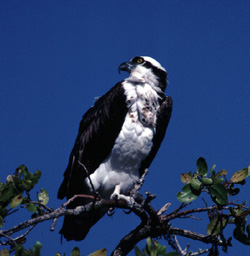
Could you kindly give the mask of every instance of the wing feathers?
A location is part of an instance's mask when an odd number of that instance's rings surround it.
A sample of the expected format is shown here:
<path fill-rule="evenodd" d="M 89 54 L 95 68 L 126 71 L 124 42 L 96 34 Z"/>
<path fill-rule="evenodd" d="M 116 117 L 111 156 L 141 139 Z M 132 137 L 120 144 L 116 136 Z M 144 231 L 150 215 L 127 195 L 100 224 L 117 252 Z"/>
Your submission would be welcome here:
<path fill-rule="evenodd" d="M 64 180 L 58 192 L 58 198 L 62 199 L 66 196 L 69 198 L 78 193 L 84 193 L 84 179 L 88 176 L 80 163 L 84 164 L 90 174 L 107 158 L 111 151 L 115 141 L 120 131 L 127 112 L 126 97 L 121 82 L 117 84 L 103 96 L 96 101 L 94 106 L 89 109 L 84 115 L 80 124 L 77 138 L 76 139 L 75 144 L 71 153 L 68 166 L 64 174 Z"/>

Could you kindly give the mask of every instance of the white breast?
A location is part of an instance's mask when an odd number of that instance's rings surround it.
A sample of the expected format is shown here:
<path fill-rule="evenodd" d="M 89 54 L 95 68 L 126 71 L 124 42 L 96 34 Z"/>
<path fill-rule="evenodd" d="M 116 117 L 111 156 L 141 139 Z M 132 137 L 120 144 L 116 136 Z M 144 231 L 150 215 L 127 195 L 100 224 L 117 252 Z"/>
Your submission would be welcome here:
<path fill-rule="evenodd" d="M 119 184 L 121 189 L 121 193 L 126 194 L 126 192 L 132 188 L 135 182 L 139 177 L 139 170 L 142 160 L 144 160 L 151 150 L 152 146 L 152 140 L 155 132 L 156 114 L 159 106 L 157 93 L 147 84 L 138 85 L 133 84 L 135 83 L 125 82 L 123 86 L 125 91 L 127 103 L 129 110 L 125 118 L 125 121 L 119 134 L 115 142 L 115 144 L 110 155 L 98 168 L 94 173 L 90 175 L 91 180 L 95 188 L 100 194 L 103 197 L 109 198 L 114 190 L 115 186 Z M 86 183 L 90 185 L 88 180 L 86 178 Z"/>

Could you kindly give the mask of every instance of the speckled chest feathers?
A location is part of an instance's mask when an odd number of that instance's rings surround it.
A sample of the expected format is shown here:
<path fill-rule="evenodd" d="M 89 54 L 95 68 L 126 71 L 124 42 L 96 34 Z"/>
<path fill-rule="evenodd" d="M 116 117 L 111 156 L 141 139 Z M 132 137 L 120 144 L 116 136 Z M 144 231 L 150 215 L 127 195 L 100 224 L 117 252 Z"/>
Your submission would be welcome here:
<path fill-rule="evenodd" d="M 124 85 L 125 92 L 127 100 L 126 101 L 129 108 L 129 110 L 128 115 L 131 120 L 131 123 L 137 123 L 137 125 L 141 125 L 139 123 L 146 127 L 150 127 L 154 128 L 156 123 L 156 114 L 159 107 L 158 99 L 159 97 L 157 93 L 152 89 L 150 85 L 146 83 L 142 84 L 137 84 L 137 85 L 132 83 L 126 82 Z"/>
<path fill-rule="evenodd" d="M 137 83 L 125 80 L 123 86 L 126 97 L 126 101 L 128 109 L 128 112 L 125 118 L 124 123 L 116 140 L 113 148 L 109 156 L 90 177 L 92 180 L 94 186 L 102 196 L 109 197 L 117 184 L 119 184 L 121 192 L 125 194 L 129 190 L 132 188 L 134 183 L 139 177 L 139 170 L 141 163 L 147 156 L 151 150 L 153 144 L 152 140 L 155 133 L 156 117 L 159 106 L 159 102 L 158 101 L 159 97 L 156 91 L 147 83 Z"/>

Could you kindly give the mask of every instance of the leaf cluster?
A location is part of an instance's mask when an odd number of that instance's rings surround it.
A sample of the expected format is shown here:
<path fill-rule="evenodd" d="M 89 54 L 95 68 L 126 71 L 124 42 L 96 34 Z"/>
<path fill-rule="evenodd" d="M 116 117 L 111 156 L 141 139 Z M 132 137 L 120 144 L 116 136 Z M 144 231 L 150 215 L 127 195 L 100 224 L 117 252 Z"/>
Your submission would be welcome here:
<path fill-rule="evenodd" d="M 186 184 L 183 187 L 181 192 L 177 193 L 178 200 L 184 203 L 190 203 L 199 197 L 202 192 L 207 192 L 210 196 L 214 203 L 221 207 L 225 206 L 229 204 L 228 197 L 237 195 L 241 190 L 234 185 L 243 185 L 247 182 L 245 180 L 250 174 L 250 164 L 247 169 L 246 167 L 234 173 L 228 181 L 226 176 L 228 173 L 224 169 L 216 173 L 214 164 L 208 172 L 208 166 L 204 158 L 200 157 L 197 161 L 197 169 L 195 172 L 183 173 L 181 175 L 181 181 Z M 210 214 L 210 222 L 207 227 L 207 235 L 219 235 L 227 225 L 228 223 L 235 224 L 234 237 L 243 244 L 250 245 L 250 224 L 246 225 L 246 218 L 250 213 L 249 209 L 245 207 L 246 201 L 242 204 L 236 205 L 233 207 L 229 207 L 231 213 L 227 214 L 219 212 Z M 245 233 L 246 230 L 248 234 Z"/>
<path fill-rule="evenodd" d="M 189 214 L 196 212 L 207 212 L 210 222 L 207 227 L 207 234 L 205 242 L 212 244 L 212 248 L 204 250 L 212 255 L 217 249 L 218 245 L 226 249 L 231 243 L 231 237 L 227 241 L 223 235 L 223 231 L 228 224 L 233 224 L 235 227 L 233 234 L 235 238 L 245 245 L 250 245 L 250 224 L 247 225 L 247 216 L 250 215 L 249 207 L 246 206 L 246 202 L 239 204 L 228 201 L 228 197 L 237 195 L 241 189 L 235 187 L 246 183 L 245 179 L 250 175 L 250 166 L 234 173 L 228 181 L 226 177 L 228 171 L 224 170 L 215 173 L 215 164 L 208 172 L 208 167 L 205 159 L 200 157 L 197 161 L 197 169 L 195 172 L 183 173 L 180 178 L 184 184 L 181 192 L 177 194 L 177 198 L 184 203 L 190 203 L 200 196 L 202 192 L 206 192 L 216 204 L 215 206 L 180 211 L 186 204 L 167 215 L 163 215 L 162 209 L 158 212 L 148 204 L 154 197 L 149 193 L 147 193 L 147 198 L 142 201 L 143 196 L 138 197 L 140 200 L 138 204 L 141 208 L 133 208 L 143 222 L 141 228 L 147 227 L 146 232 L 151 225 L 158 225 L 160 235 L 153 234 L 153 237 L 158 237 L 165 234 L 165 225 L 170 228 L 168 221 L 185 216 L 186 217 L 194 217 Z M 33 174 L 28 171 L 27 167 L 21 165 L 16 170 L 14 174 L 7 177 L 6 183 L 0 183 L 0 218 L 2 226 L 5 217 L 21 208 L 26 208 L 32 212 L 32 217 L 39 217 L 28 221 L 32 221 L 45 217 L 49 219 L 53 218 L 52 216 L 56 211 L 46 206 L 49 199 L 48 194 L 45 189 L 41 189 L 41 193 L 37 194 L 38 196 L 37 201 L 32 201 L 30 197 L 30 192 L 38 182 L 41 176 L 41 172 L 37 171 Z M 40 256 L 42 245 L 38 242 L 32 249 L 26 250 L 22 244 L 26 241 L 26 236 L 29 232 L 37 223 L 33 222 L 30 229 L 17 238 L 13 238 L 9 237 L 10 231 L 0 231 L 0 236 L 8 240 L 7 242 L 0 241 L 0 245 L 10 245 L 10 251 L 5 249 L 0 252 L 0 256 L 8 256 L 10 252 L 15 251 L 15 256 Z M 166 246 L 160 244 L 148 237 L 145 249 L 141 250 L 135 246 L 135 250 L 136 256 L 177 256 L 178 252 L 166 252 Z M 179 231 L 185 232 L 186 235 L 189 234 L 191 239 L 202 238 L 198 234 L 188 230 L 172 228 L 167 231 L 175 231 L 169 234 L 180 235 Z M 91 256 L 105 256 L 107 252 L 105 248 L 88 255 Z M 72 256 L 80 256 L 80 250 L 76 246 L 71 253 Z M 142 209 L 146 209 L 149 214 L 148 218 L 143 215 Z M 143 238 L 152 235 L 149 231 Z M 120 208 L 124 208 L 124 203 L 120 201 L 121 205 Z M 158 223 L 154 221 L 159 218 L 162 220 Z M 132 240 L 131 250 L 135 245 Z M 62 256 L 59 252 L 54 256 Z M 116 248 L 122 248 L 120 243 Z M 107 202 L 110 204 L 114 207 L 113 202 Z M 130 241 L 123 243 L 127 246 Z M 175 251 L 177 246 L 172 247 Z M 95 204 L 104 203 L 100 201 Z M 115 207 L 119 205 L 117 201 Z M 189 255 L 199 255 L 194 253 Z M 157 218 L 153 217 L 156 213 Z M 141 232 L 140 228 L 137 232 Z M 126 237 L 121 241 L 124 241 Z"/>
<path fill-rule="evenodd" d="M 245 185 L 245 180 L 250 174 L 250 164 L 248 167 L 238 171 L 234 173 L 229 181 L 226 180 L 227 171 L 223 169 L 217 173 L 215 171 L 215 164 L 208 172 L 208 167 L 206 162 L 204 158 L 200 157 L 197 161 L 197 169 L 195 172 L 183 173 L 181 175 L 181 182 L 186 183 L 182 189 L 177 195 L 178 200 L 184 203 L 189 203 L 193 201 L 198 198 L 202 191 L 208 191 L 210 195 L 212 200 L 218 205 L 228 205 L 228 197 L 229 195 L 233 196 L 239 194 L 239 188 L 234 188 L 235 184 Z"/>
<path fill-rule="evenodd" d="M 17 206 L 22 206 L 26 208 L 33 213 L 32 217 L 43 214 L 43 207 L 36 204 L 31 201 L 29 192 L 31 191 L 38 182 L 41 176 L 41 171 L 37 170 L 34 174 L 28 171 L 27 167 L 24 165 L 20 165 L 16 170 L 14 174 L 8 176 L 5 183 L 0 182 L 0 227 L 2 227 L 4 223 L 4 219 L 13 211 L 13 209 L 19 207 Z M 45 205 L 47 204 L 49 199 L 48 194 L 45 189 L 41 189 L 41 193 L 38 194 L 38 203 Z"/>
<path fill-rule="evenodd" d="M 154 240 L 150 237 L 147 238 L 147 243 L 145 247 L 142 251 L 136 246 L 135 247 L 135 255 L 138 256 L 177 256 L 180 255 L 176 252 L 172 252 L 166 253 L 166 246 L 160 244 L 158 241 Z"/>

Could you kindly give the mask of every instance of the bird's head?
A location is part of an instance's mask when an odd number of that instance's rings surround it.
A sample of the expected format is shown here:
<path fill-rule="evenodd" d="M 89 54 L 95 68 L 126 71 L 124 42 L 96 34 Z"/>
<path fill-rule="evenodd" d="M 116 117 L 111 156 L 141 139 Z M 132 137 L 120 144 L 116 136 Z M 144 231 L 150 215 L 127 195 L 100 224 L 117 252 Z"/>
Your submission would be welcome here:
<path fill-rule="evenodd" d="M 129 76 L 128 80 L 134 81 L 138 80 L 139 81 L 151 83 L 162 89 L 160 90 L 164 92 L 166 88 L 167 84 L 167 73 L 165 69 L 161 66 L 161 64 L 154 59 L 150 57 L 142 56 L 138 56 L 133 58 L 129 61 L 121 64 L 118 69 L 119 73 L 121 72 L 119 71 L 126 71 L 130 73 L 130 78 Z"/>

